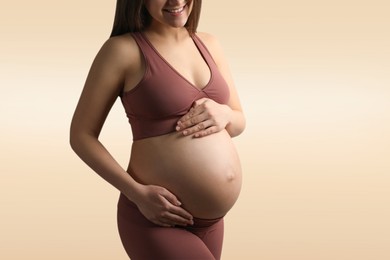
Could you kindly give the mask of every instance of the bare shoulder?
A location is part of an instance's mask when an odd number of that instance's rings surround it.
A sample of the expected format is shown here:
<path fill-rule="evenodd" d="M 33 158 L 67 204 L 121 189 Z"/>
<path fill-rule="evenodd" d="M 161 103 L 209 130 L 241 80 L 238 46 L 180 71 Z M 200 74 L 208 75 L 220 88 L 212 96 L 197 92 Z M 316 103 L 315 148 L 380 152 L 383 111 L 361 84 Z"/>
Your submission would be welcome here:
<path fill-rule="evenodd" d="M 118 66 L 122 68 L 126 68 L 132 64 L 139 56 L 139 51 L 136 42 L 130 34 L 125 34 L 123 35 L 117 36 L 107 39 L 101 48 L 98 54 L 98 60 L 117 67 Z"/>
<path fill-rule="evenodd" d="M 129 55 L 136 50 L 136 43 L 134 39 L 129 32 L 125 34 L 121 35 L 112 37 L 106 40 L 107 41 L 103 44 L 103 48 L 104 48 L 108 51 L 110 51 L 119 54 L 125 55 Z"/>
<path fill-rule="evenodd" d="M 224 62 L 224 56 L 223 49 L 218 39 L 213 35 L 208 33 L 202 32 L 197 32 L 196 34 L 204 44 L 209 51 L 212 56 L 216 62 L 218 64 L 222 62 Z"/>
<path fill-rule="evenodd" d="M 208 48 L 212 50 L 220 50 L 221 48 L 221 46 L 218 40 L 214 35 L 204 32 L 197 32 L 196 34 L 202 41 L 206 46 Z"/>
<path fill-rule="evenodd" d="M 202 32 L 197 32 L 196 34 L 206 47 L 207 48 L 216 64 L 223 74 L 227 73 L 229 72 L 225 72 L 225 71 L 227 67 L 227 63 L 222 47 L 219 42 L 217 38 L 213 35 L 208 33 Z M 227 77 L 227 75 L 224 76 Z"/>
<path fill-rule="evenodd" d="M 203 32 L 197 32 L 196 35 L 203 41 L 208 44 L 218 44 L 218 38 L 213 35 L 209 33 Z"/>

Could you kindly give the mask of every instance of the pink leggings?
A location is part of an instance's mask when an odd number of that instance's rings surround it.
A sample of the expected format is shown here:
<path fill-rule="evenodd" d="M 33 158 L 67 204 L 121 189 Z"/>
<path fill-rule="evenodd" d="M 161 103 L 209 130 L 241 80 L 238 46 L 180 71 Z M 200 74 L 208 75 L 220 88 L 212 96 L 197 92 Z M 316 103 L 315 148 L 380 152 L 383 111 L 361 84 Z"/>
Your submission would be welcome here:
<path fill-rule="evenodd" d="M 119 234 L 123 245 L 129 257 L 133 260 L 219 260 L 221 256 L 224 228 L 223 218 L 215 219 L 204 219 L 194 218 L 194 225 L 186 227 L 162 227 L 155 224 L 146 219 L 138 209 L 136 205 L 121 194 L 119 198 L 117 218 Z"/>

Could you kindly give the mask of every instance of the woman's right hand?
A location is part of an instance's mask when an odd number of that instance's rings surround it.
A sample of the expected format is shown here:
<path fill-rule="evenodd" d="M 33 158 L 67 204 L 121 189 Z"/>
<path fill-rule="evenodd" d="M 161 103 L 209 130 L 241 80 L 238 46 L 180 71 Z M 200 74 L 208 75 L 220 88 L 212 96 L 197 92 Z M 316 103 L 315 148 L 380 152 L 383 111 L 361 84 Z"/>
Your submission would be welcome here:
<path fill-rule="evenodd" d="M 147 219 L 155 224 L 165 227 L 171 227 L 179 225 L 182 226 L 193 225 L 193 216 L 187 211 L 181 207 L 181 203 L 176 197 L 176 196 L 166 189 L 160 186 L 150 185 L 143 185 L 137 199 L 135 202 L 141 212 Z"/>

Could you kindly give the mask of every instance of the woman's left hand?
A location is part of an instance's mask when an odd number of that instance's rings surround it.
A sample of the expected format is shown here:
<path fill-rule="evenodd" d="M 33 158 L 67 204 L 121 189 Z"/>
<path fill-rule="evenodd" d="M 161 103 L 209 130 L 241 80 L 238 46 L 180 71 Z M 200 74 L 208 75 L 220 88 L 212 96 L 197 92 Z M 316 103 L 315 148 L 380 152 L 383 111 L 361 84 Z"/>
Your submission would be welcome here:
<path fill-rule="evenodd" d="M 177 124 L 176 130 L 182 132 L 186 136 L 193 135 L 193 137 L 203 137 L 220 131 L 224 129 L 230 121 L 232 109 L 227 105 L 220 104 L 210 99 L 206 98 L 202 98 L 194 102 L 194 104 L 190 111 L 179 120 Z"/>

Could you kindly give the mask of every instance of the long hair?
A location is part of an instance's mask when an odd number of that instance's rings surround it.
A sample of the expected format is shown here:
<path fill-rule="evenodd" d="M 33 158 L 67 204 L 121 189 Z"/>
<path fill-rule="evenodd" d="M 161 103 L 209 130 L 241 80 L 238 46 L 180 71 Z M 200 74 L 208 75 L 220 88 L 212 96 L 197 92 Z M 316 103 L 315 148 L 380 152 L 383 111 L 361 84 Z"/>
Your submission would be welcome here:
<path fill-rule="evenodd" d="M 142 31 L 149 26 L 152 20 L 150 15 L 144 5 L 144 0 L 117 0 L 116 7 L 114 22 L 112 31 L 110 37 L 124 34 L 130 32 L 137 32 Z M 197 29 L 200 17 L 201 10 L 202 0 L 188 0 L 188 2 L 193 2 L 193 6 L 192 11 L 185 26 L 190 34 L 194 34 Z"/>

